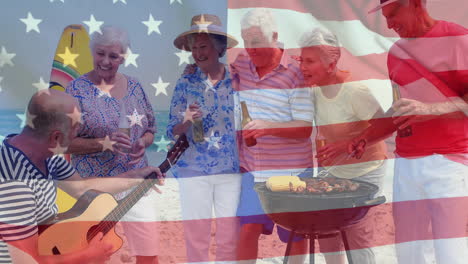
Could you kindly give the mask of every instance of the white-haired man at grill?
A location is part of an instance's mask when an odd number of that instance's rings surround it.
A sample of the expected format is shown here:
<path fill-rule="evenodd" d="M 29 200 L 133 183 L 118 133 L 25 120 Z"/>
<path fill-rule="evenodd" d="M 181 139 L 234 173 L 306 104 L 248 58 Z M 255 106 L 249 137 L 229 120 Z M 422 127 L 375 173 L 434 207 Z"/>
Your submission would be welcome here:
<path fill-rule="evenodd" d="M 300 87 L 302 80 L 298 64 L 283 48 L 278 39 L 278 30 L 272 13 L 269 9 L 257 8 L 251 10 L 244 15 L 241 21 L 242 35 L 245 51 L 241 52 L 231 65 L 232 78 L 238 91 L 240 101 L 245 101 L 248 110 L 253 121 L 248 122 L 243 128 L 243 135 L 244 139 L 256 139 L 257 145 L 248 147 L 244 140 L 239 145 L 240 162 L 243 173 L 240 202 L 237 214 L 242 224 L 238 249 L 238 259 L 250 262 L 255 262 L 258 252 L 258 239 L 261 234 L 271 234 L 275 225 L 264 212 L 257 194 L 253 188 L 256 182 L 264 182 L 270 177 L 276 175 L 297 175 L 310 170 L 313 165 L 312 146 L 310 138 L 313 116 L 313 104 L 309 101 L 308 90 Z M 291 255 L 304 255 L 307 249 L 307 241 L 300 237 L 294 237 L 292 244 Z M 288 242 L 289 232 L 278 226 L 278 235 L 283 242 Z M 302 256 L 291 258 L 295 262 L 303 262 Z"/>

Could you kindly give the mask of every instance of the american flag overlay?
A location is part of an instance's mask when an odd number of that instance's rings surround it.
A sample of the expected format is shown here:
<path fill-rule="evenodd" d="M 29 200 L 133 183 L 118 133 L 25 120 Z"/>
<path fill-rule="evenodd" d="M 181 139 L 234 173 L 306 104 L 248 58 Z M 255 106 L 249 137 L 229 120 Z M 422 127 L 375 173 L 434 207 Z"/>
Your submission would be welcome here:
<path fill-rule="evenodd" d="M 468 2 L 462 0 L 18 0 L 0 2 L 0 242 L 0 263 L 312 263 L 343 264 L 348 263 L 419 264 L 466 263 L 468 258 L 468 47 Z"/>

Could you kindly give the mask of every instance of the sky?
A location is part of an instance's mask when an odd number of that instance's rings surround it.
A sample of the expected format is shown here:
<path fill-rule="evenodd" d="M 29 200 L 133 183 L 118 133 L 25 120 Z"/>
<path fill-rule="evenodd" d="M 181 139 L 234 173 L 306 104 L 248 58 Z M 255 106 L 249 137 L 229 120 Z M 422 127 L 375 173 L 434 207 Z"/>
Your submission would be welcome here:
<path fill-rule="evenodd" d="M 227 1 L 211 0 L 28 0 L 16 0 L 12 1 L 0 0 L 0 59 L 3 55 L 4 61 L 0 60 L 0 109 L 24 109 L 31 95 L 38 90 L 33 84 L 40 83 L 40 77 L 45 83 L 49 81 L 52 62 L 59 39 L 64 28 L 71 24 L 83 24 L 88 32 L 90 28 L 83 21 L 90 21 L 92 14 L 96 21 L 101 21 L 106 25 L 115 25 L 128 31 L 130 37 L 132 53 L 138 54 L 134 64 L 121 65 L 119 72 L 135 77 L 140 80 L 156 111 L 169 109 L 170 98 L 176 82 L 185 67 L 185 62 L 180 65 L 180 59 L 175 53 L 180 51 L 171 44 L 176 36 L 189 28 L 191 17 L 201 13 L 210 13 L 218 15 L 226 26 L 227 6 Z M 163 21 L 148 35 L 148 28 L 142 21 L 148 21 L 150 15 L 157 21 Z M 163 83 L 169 83 L 165 90 L 167 94 L 160 93 L 156 96 L 156 88 L 151 85 L 158 82 L 160 76 Z M 29 27 L 21 19 L 26 21 L 29 12 L 32 17 Z M 42 19 L 37 25 L 37 19 Z"/>

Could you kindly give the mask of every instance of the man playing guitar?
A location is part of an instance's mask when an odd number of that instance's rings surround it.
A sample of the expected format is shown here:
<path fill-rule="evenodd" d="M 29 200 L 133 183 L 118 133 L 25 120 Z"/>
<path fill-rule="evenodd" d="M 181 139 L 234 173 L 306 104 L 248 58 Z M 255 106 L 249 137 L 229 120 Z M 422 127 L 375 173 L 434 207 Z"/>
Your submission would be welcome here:
<path fill-rule="evenodd" d="M 79 106 L 73 97 L 62 92 L 50 89 L 36 93 L 29 102 L 28 109 L 28 123 L 20 134 L 7 136 L 0 147 L 0 263 L 7 263 L 11 261 L 18 263 L 79 263 L 102 262 L 108 259 L 114 251 L 111 245 L 103 238 L 103 234 L 99 233 L 92 238 L 84 249 L 76 252 L 59 255 L 40 255 L 38 249 L 39 240 L 38 225 L 49 219 L 54 218 L 57 213 L 56 198 L 58 186 L 74 197 L 78 197 L 91 188 L 104 192 L 117 193 L 143 182 L 145 176 L 152 174 L 156 176 L 158 185 L 163 185 L 164 175 L 159 168 L 149 166 L 121 174 L 117 180 L 104 178 L 81 178 L 72 166 L 61 157 L 56 155 L 64 152 L 76 134 L 80 119 Z"/>

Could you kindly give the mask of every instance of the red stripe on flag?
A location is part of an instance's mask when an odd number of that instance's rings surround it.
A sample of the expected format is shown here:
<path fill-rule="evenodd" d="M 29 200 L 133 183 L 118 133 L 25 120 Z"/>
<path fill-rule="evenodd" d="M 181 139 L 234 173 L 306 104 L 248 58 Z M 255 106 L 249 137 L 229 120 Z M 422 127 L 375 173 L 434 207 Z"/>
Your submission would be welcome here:
<path fill-rule="evenodd" d="M 459 238 L 468 237 L 467 215 L 466 208 L 468 208 L 468 197 L 447 198 L 387 203 L 370 208 L 369 212 L 358 224 L 366 224 L 366 230 L 372 229 L 373 233 L 354 233 L 348 229 L 345 229 L 351 250 L 391 245 L 411 241 Z M 239 217 L 222 218 L 180 221 L 143 222 L 129 222 L 134 225 L 144 225 L 153 224 L 159 231 L 159 245 L 162 249 L 160 256 L 160 261 L 180 263 L 194 261 L 237 260 L 235 255 L 230 257 L 225 256 L 215 259 L 214 255 L 216 244 L 212 244 L 210 255 L 207 259 L 199 259 L 195 260 L 186 254 L 186 240 L 184 230 L 191 230 L 193 236 L 211 236 L 215 228 L 215 221 L 219 224 L 237 222 Z M 339 209 L 302 212 L 293 212 L 278 213 L 271 216 L 274 220 L 295 225 L 304 224 L 310 226 L 314 223 L 324 226 L 330 223 L 339 223 L 337 216 L 346 217 L 351 216 L 362 208 Z M 258 258 L 267 258 L 280 257 L 284 255 L 286 244 L 279 241 L 278 237 L 274 234 L 267 236 L 262 236 L 259 241 L 259 253 Z M 321 244 L 321 249 L 317 241 L 315 253 L 332 252 L 342 250 L 342 246 L 330 242 Z M 442 218 L 438 210 L 442 210 L 450 218 Z M 224 234 L 233 230 L 217 229 L 218 233 Z M 70 236 L 79 228 L 73 228 L 66 236 Z M 429 223 L 432 219 L 432 228 L 422 223 Z M 206 227 L 211 226 L 207 234 Z M 365 239 L 365 243 L 359 242 Z"/>
<path fill-rule="evenodd" d="M 313 1 L 307 0 L 291 0 L 287 1 L 277 0 L 228 0 L 228 8 L 232 9 L 251 8 L 256 8 L 261 7 L 279 9 L 286 9 L 303 13 L 312 13 L 317 19 L 345 21 L 346 20 L 355 20 L 361 18 L 363 13 L 367 14 L 367 12 L 377 5 L 375 0 L 350 0 L 346 1 L 338 0 L 317 0 Z"/>
<path fill-rule="evenodd" d="M 260 7 L 291 10 L 303 13 L 310 13 L 316 18 L 320 20 L 342 21 L 359 20 L 369 29 L 384 36 L 391 37 L 398 37 L 394 31 L 387 28 L 387 23 L 380 11 L 372 14 L 367 14 L 370 10 L 378 5 L 378 1 L 374 0 L 348 0 L 346 1 L 340 0 L 261 0 L 228 0 L 228 9 L 255 8 Z M 449 1 L 428 1 L 428 8 L 429 14 L 435 18 L 452 22 L 466 26 L 468 25 L 468 15 L 465 9 L 459 7 L 464 7 L 467 3 L 463 0 L 453 0 Z M 290 18 L 286 18 L 285 23 Z M 282 21 L 277 21 L 277 23 L 282 23 Z"/>
<path fill-rule="evenodd" d="M 359 81 L 373 79 L 385 80 L 388 79 L 387 60 L 388 53 L 374 54 L 370 54 L 362 56 L 354 56 L 350 51 L 345 48 L 341 48 L 341 56 L 338 65 L 339 69 L 352 72 L 352 78 L 346 81 Z M 227 55 L 228 63 L 234 62 L 240 52 L 244 51 L 244 48 L 235 48 L 228 50 Z M 293 58 L 299 59 L 301 49 L 295 48 L 297 49 L 287 49 L 286 52 Z"/>
<path fill-rule="evenodd" d="M 273 162 L 274 157 L 280 158 L 283 152 L 288 146 L 269 145 L 268 141 L 262 141 L 261 137 L 257 139 L 258 144 L 252 147 L 246 147 L 245 141 L 242 137 L 243 133 L 248 133 L 247 129 L 237 131 L 241 150 L 239 155 L 243 165 L 247 171 L 281 170 L 292 169 L 341 165 L 357 164 L 365 162 L 395 158 L 395 136 L 390 135 L 396 132 L 397 128 L 394 122 L 395 118 L 389 117 L 354 122 L 340 123 L 312 127 L 313 131 L 334 131 L 338 134 L 343 134 L 342 137 L 334 139 L 339 142 L 350 141 L 358 135 L 350 135 L 339 131 L 350 131 L 350 128 L 366 128 L 371 124 L 373 128 L 372 132 L 379 136 L 389 135 L 381 152 L 370 153 L 369 151 L 365 152 L 361 159 L 352 158 L 344 159 L 343 156 L 347 155 L 347 149 L 342 149 L 341 156 L 333 157 L 329 156 L 327 161 L 320 164 L 317 162 L 315 157 L 308 162 L 304 160 L 306 156 L 303 154 L 301 159 L 295 160 L 294 156 L 298 151 L 289 150 L 291 155 L 287 156 L 292 160 L 287 162 Z M 282 135 L 286 136 L 290 139 L 299 138 L 304 138 L 311 134 L 311 127 L 292 127 L 288 128 L 278 128 L 266 129 L 260 134 L 269 135 Z M 466 153 L 466 145 L 453 143 L 451 148 L 439 148 L 439 153 L 454 161 L 466 164 L 466 160 L 456 155 Z M 444 142 L 450 139 L 434 136 L 437 135 L 437 131 L 430 130 L 417 140 L 418 144 L 425 144 L 428 146 L 445 146 Z M 462 112 L 454 112 L 451 116 L 442 118 L 438 116 L 433 117 L 432 121 L 436 122 L 446 121 L 450 123 L 445 129 L 458 129 L 458 124 L 452 121 L 455 115 L 463 116 Z M 404 152 L 405 158 L 417 158 L 432 155 L 432 152 L 424 152 L 427 150 L 422 148 L 418 151 Z M 252 155 L 261 155 L 262 159 L 269 160 L 269 162 L 263 162 L 256 165 Z M 312 148 L 312 153 L 317 154 L 317 149 L 312 147 L 312 143 L 310 143 L 310 148 L 303 150 L 306 151 Z M 334 143 L 333 139 L 328 139 L 324 146 L 332 145 Z M 304 140 L 303 146 L 308 145 Z M 369 149 L 370 145 L 365 148 Z M 372 134 L 367 135 L 372 137 Z"/>

